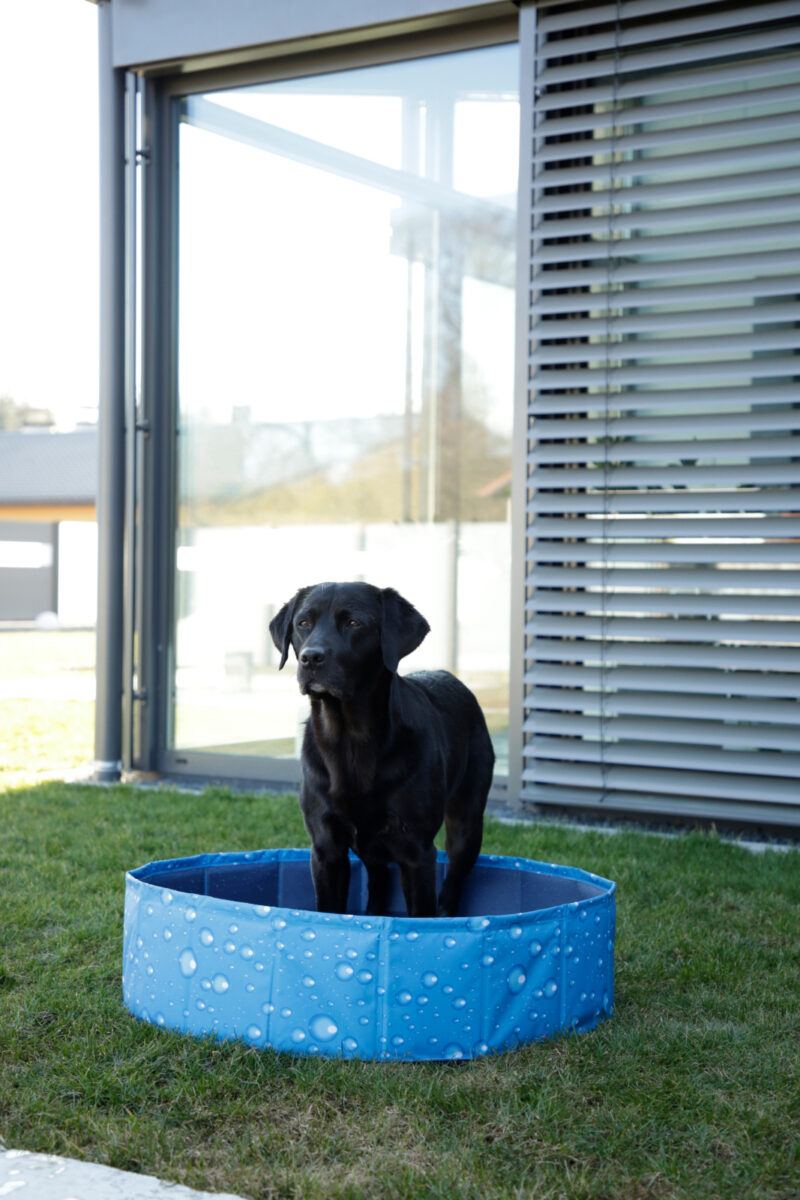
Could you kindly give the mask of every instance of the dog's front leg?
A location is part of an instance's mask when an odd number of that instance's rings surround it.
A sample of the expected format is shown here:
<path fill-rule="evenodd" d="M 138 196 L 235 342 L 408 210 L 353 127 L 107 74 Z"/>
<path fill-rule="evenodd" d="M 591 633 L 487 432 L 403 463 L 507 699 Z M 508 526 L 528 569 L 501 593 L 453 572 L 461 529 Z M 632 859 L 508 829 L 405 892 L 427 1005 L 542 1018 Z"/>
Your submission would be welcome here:
<path fill-rule="evenodd" d="M 432 844 L 427 850 L 421 852 L 413 862 L 400 862 L 401 881 L 406 904 L 408 917 L 432 917 L 436 915 L 436 851 Z"/>
<path fill-rule="evenodd" d="M 350 876 L 350 865 L 347 848 L 329 838 L 313 841 L 311 852 L 311 869 L 317 907 L 317 911 L 339 913 L 346 913 Z"/>

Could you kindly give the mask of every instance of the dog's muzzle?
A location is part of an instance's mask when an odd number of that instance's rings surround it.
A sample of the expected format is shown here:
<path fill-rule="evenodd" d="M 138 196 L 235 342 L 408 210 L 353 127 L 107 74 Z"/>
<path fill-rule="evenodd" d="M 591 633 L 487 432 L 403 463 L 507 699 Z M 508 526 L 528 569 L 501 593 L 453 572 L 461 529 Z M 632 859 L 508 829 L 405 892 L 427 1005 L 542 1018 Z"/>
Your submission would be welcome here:
<path fill-rule="evenodd" d="M 313 646 L 307 646 L 300 650 L 299 658 L 299 662 L 302 667 L 312 670 L 320 669 L 325 664 L 326 658 L 326 652 L 324 648 Z"/>
<path fill-rule="evenodd" d="M 340 691 L 330 677 L 330 654 L 322 647 L 312 645 L 302 648 L 298 656 L 298 666 L 297 677 L 301 693 L 320 696 L 326 694 L 336 696 Z"/>

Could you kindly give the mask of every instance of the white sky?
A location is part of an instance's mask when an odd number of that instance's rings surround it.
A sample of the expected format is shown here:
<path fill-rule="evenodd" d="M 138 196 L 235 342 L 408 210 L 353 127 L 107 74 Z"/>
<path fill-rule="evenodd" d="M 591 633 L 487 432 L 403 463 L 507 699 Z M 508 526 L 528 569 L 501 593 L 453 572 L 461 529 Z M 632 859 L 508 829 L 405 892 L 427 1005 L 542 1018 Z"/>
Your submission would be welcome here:
<path fill-rule="evenodd" d="M 0 395 L 51 409 L 64 426 L 86 417 L 97 405 L 98 373 L 98 328 L 97 9 L 87 0 L 0 0 Z"/>

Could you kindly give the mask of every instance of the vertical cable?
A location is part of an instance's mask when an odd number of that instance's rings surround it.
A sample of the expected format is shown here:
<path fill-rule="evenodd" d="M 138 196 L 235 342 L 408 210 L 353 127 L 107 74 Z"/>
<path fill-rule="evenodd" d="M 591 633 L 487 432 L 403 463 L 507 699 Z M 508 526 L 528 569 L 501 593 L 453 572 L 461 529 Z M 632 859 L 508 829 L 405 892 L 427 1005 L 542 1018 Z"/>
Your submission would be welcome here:
<path fill-rule="evenodd" d="M 600 652 L 599 757 L 601 780 L 600 803 L 606 802 L 608 787 L 608 765 L 606 759 L 607 726 L 608 716 L 606 702 L 608 671 L 608 627 L 607 594 L 609 579 L 609 534 L 610 420 L 611 370 L 612 310 L 611 299 L 617 265 L 617 257 L 612 244 L 615 240 L 615 195 L 617 183 L 615 169 L 619 131 L 618 120 L 618 96 L 621 41 L 621 0 L 616 0 L 616 7 L 612 87 L 612 120 L 609 156 L 606 274 L 605 363 L 604 380 L 602 502 Z"/>

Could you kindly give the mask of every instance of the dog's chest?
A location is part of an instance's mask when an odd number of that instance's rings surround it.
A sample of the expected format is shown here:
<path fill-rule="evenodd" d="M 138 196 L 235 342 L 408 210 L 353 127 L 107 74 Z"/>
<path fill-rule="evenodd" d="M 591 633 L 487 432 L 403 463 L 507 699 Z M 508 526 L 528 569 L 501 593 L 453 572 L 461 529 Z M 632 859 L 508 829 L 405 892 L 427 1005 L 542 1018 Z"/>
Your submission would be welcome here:
<path fill-rule="evenodd" d="M 350 845 L 358 853 L 378 853 L 401 832 L 401 821 L 387 802 L 383 776 L 377 758 L 366 762 L 363 756 L 347 754 L 346 747 L 340 746 L 339 752 L 326 757 L 329 780 L 327 803 L 331 814 L 346 831 Z"/>
<path fill-rule="evenodd" d="M 325 705 L 311 715 L 315 736 L 314 741 L 328 777 L 330 795 L 334 797 L 368 798 L 376 788 L 380 771 L 381 751 L 374 738 L 357 734 L 348 729 L 335 713 L 331 713 Z"/>
<path fill-rule="evenodd" d="M 392 802 L 403 780 L 400 757 L 388 750 L 383 737 L 356 735 L 331 713 L 322 707 L 312 715 L 314 759 L 317 770 L 321 767 L 325 783 L 319 795 L 328 820 L 333 819 L 357 854 L 390 859 L 395 856 L 392 848 L 398 839 L 404 837 L 405 829 Z"/>
<path fill-rule="evenodd" d="M 335 744 L 321 747 L 323 761 L 328 775 L 330 797 L 350 807 L 358 807 L 370 801 L 375 791 L 378 780 L 378 757 L 373 753 L 364 753 L 362 748 L 356 747 L 346 740 L 342 740 Z"/>

